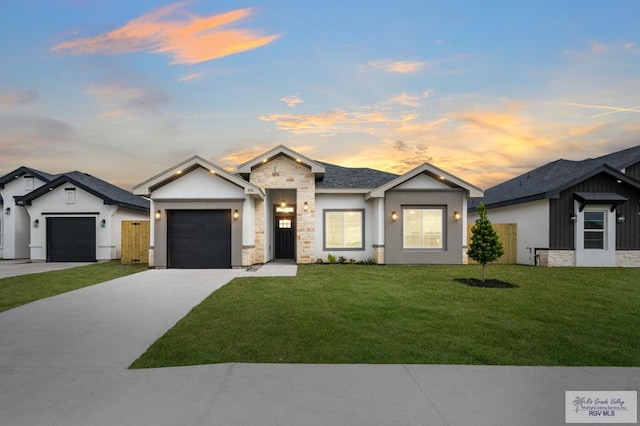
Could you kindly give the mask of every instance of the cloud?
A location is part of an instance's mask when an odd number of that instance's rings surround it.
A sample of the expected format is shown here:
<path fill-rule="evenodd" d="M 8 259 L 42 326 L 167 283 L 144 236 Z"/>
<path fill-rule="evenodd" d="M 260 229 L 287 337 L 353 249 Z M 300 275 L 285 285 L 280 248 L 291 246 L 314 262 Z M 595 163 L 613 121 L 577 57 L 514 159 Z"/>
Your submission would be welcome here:
<path fill-rule="evenodd" d="M 133 112 L 157 112 L 158 109 L 168 103 L 171 98 L 162 89 L 146 86 L 138 87 L 127 85 L 120 83 L 113 83 L 102 85 L 94 85 L 87 88 L 84 92 L 93 97 L 99 106 L 107 110 L 99 115 L 102 117 L 113 117 Z"/>
<path fill-rule="evenodd" d="M 283 102 L 289 107 L 293 108 L 297 105 L 295 104 L 299 104 L 303 103 L 303 100 L 298 95 L 292 95 L 284 97 L 279 100 Z"/>
<path fill-rule="evenodd" d="M 183 76 L 179 78 L 178 79 L 179 82 L 183 82 L 196 80 L 201 78 L 204 74 L 205 73 L 192 73 Z"/>
<path fill-rule="evenodd" d="M 404 92 L 399 95 L 393 97 L 386 102 L 392 104 L 397 104 L 405 106 L 414 107 L 420 107 L 421 105 L 420 100 L 426 98 L 431 95 L 432 91 L 431 90 L 425 91 L 420 95 L 414 95 Z"/>
<path fill-rule="evenodd" d="M 368 66 L 372 68 L 380 70 L 387 73 L 399 73 L 403 74 L 416 72 L 423 68 L 427 63 L 423 61 L 399 61 L 393 62 L 386 60 L 382 60 L 378 61 L 372 61 L 368 62 Z"/>
<path fill-rule="evenodd" d="M 170 56 L 172 60 L 171 64 L 180 64 L 191 65 L 262 47 L 276 40 L 280 36 L 276 35 L 264 36 L 253 30 L 236 28 L 231 25 L 247 17 L 254 11 L 249 8 L 235 10 L 217 15 L 197 16 L 185 10 L 186 2 L 179 2 L 157 9 L 141 16 L 116 29 L 94 37 L 81 38 L 55 44 L 51 50 L 75 55 L 92 54 L 100 54 L 113 55 L 146 51 Z"/>
<path fill-rule="evenodd" d="M 0 93 L 0 109 L 5 108 L 9 108 L 14 107 L 18 105 L 27 103 L 32 101 L 36 99 L 38 95 L 35 91 L 23 91 L 21 92 L 16 92 Z"/>

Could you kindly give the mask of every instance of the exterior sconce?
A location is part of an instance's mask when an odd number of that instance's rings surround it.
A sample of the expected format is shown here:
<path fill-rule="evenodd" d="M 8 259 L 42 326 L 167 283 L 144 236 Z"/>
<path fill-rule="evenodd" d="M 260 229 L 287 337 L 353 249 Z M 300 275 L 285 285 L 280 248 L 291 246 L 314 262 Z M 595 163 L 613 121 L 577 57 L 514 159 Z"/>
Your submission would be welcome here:
<path fill-rule="evenodd" d="M 309 207 L 308 202 L 305 201 L 303 205 L 303 209 L 304 211 L 308 211 Z"/>
<path fill-rule="evenodd" d="M 7 207 L 5 210 L 5 214 L 8 215 L 10 215 L 11 211 L 10 207 Z"/>
<path fill-rule="evenodd" d="M 37 219 L 33 221 L 33 226 L 34 228 L 38 228 L 39 226 L 39 219 Z"/>
<path fill-rule="evenodd" d="M 284 208 L 287 206 L 286 201 L 283 199 L 280 204 L 281 207 Z"/>
<path fill-rule="evenodd" d="M 107 220 L 103 219 L 100 222 L 100 226 L 101 228 L 105 228 L 106 226 L 106 221 Z"/>
<path fill-rule="evenodd" d="M 617 222 L 620 223 L 624 223 L 625 221 L 625 216 L 621 215 L 617 216 Z"/>
<path fill-rule="evenodd" d="M 391 216 L 391 220 L 393 221 L 397 221 L 398 217 L 398 215 L 396 211 L 392 211 Z"/>
<path fill-rule="evenodd" d="M 575 213 L 572 213 L 569 218 L 572 223 L 578 222 L 577 221 L 577 217 Z"/>
<path fill-rule="evenodd" d="M 453 217 L 455 221 L 459 221 L 461 219 L 461 215 L 460 212 L 456 211 L 454 211 Z"/>
<path fill-rule="evenodd" d="M 155 213 L 155 219 L 158 220 L 161 218 L 161 211 L 159 210 L 158 209 Z"/>
<path fill-rule="evenodd" d="M 236 208 L 233 212 L 233 219 L 236 220 L 239 218 L 239 212 Z"/>

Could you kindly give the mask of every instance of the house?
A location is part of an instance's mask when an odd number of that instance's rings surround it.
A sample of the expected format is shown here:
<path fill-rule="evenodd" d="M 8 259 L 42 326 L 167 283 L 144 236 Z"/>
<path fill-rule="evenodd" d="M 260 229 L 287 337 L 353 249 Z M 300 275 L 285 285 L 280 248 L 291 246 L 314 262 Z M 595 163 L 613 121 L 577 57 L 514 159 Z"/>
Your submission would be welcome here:
<path fill-rule="evenodd" d="M 485 202 L 490 220 L 495 223 L 517 223 L 517 259 L 520 264 L 551 266 L 640 266 L 640 145 L 596 158 L 579 161 L 559 160 L 547 164 L 486 190 L 482 200 L 474 200 L 469 206 L 469 220 L 473 221 L 478 217 L 475 208 L 480 201 Z"/>
<path fill-rule="evenodd" d="M 30 259 L 34 261 L 92 261 L 120 258 L 121 220 L 149 220 L 149 201 L 90 175 L 77 171 L 55 175 L 50 174 L 28 167 L 21 167 L 0 178 L 0 195 L 3 201 L 2 212 L 0 216 L 0 257 L 7 259 Z"/>
<path fill-rule="evenodd" d="M 151 233 L 150 264 L 158 268 L 220 268 L 243 267 L 279 259 L 288 259 L 301 263 L 312 263 L 320 259 L 327 260 L 329 254 L 357 260 L 374 259 L 377 263 L 400 264 L 462 264 L 465 260 L 467 202 L 470 198 L 483 196 L 480 189 L 428 163 L 400 176 L 366 168 L 347 168 L 313 160 L 281 145 L 237 167 L 237 173 L 232 173 L 196 155 L 133 187 L 134 193 L 151 199 Z"/>

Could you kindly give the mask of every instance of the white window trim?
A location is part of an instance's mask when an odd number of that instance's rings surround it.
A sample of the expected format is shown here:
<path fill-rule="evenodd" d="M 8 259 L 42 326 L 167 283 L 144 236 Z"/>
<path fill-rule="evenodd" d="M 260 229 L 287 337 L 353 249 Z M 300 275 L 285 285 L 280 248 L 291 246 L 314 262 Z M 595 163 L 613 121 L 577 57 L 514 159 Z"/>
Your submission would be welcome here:
<path fill-rule="evenodd" d="M 365 251 L 365 209 L 323 209 L 323 251 Z M 333 247 L 334 246 L 329 247 L 327 244 L 327 233 L 328 229 L 327 224 L 327 213 L 339 213 L 337 212 L 348 213 L 353 212 L 361 214 L 361 246 L 357 247 L 345 247 L 347 246 Z"/>
<path fill-rule="evenodd" d="M 402 250 L 426 250 L 441 251 L 446 250 L 447 232 L 446 219 L 447 215 L 446 210 L 446 206 L 432 205 L 409 205 L 405 206 L 402 206 Z M 439 247 L 406 247 L 405 228 L 405 222 L 408 210 L 439 210 L 441 213 L 441 243 Z"/>

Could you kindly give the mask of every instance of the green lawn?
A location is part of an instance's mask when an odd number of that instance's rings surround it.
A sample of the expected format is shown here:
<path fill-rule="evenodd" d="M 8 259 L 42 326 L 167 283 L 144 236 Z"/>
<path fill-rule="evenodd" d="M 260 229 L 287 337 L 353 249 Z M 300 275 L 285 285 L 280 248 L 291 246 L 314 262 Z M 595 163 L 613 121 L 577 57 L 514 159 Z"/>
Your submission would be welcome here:
<path fill-rule="evenodd" d="M 116 259 L 115 261 L 104 262 L 62 270 L 25 275 L 0 279 L 0 312 L 40 299 L 52 296 L 113 279 L 148 269 L 147 264 L 123 265 Z"/>
<path fill-rule="evenodd" d="M 640 269 L 601 268 L 543 268 L 508 265 L 490 265 L 487 277 L 518 285 L 513 288 L 485 288 L 469 286 L 458 280 L 481 276 L 480 266 L 402 266 L 306 265 L 299 267 L 298 277 L 236 279 L 211 295 L 154 344 L 131 367 L 140 368 L 231 362 L 285 363 L 409 363 L 442 364 L 640 366 Z"/>

